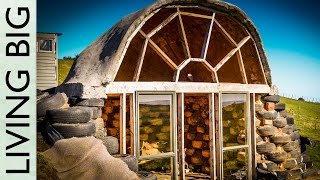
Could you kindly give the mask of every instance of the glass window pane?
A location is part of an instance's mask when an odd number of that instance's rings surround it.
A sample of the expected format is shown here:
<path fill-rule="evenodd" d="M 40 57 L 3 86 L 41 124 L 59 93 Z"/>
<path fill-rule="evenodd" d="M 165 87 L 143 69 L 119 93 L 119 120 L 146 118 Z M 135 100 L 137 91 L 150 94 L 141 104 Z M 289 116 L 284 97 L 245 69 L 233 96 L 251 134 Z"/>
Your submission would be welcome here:
<path fill-rule="evenodd" d="M 246 179 L 248 167 L 248 153 L 247 148 L 243 148 L 243 149 L 230 150 L 226 151 L 223 152 L 223 175 L 225 179 Z"/>
<path fill-rule="evenodd" d="M 246 113 L 246 94 L 222 94 L 222 116 L 223 138 L 223 147 L 226 147 L 242 145 L 247 144 L 246 137 L 246 133 L 247 129 L 246 128 L 247 124 Z"/>
<path fill-rule="evenodd" d="M 172 131 L 171 122 L 171 117 L 172 95 L 139 95 L 139 122 L 140 144 L 140 154 L 141 156 L 161 154 L 161 153 L 172 152 L 171 145 L 171 129 Z"/>
<path fill-rule="evenodd" d="M 52 51 L 52 40 L 41 40 L 39 41 L 40 43 L 40 51 Z"/>

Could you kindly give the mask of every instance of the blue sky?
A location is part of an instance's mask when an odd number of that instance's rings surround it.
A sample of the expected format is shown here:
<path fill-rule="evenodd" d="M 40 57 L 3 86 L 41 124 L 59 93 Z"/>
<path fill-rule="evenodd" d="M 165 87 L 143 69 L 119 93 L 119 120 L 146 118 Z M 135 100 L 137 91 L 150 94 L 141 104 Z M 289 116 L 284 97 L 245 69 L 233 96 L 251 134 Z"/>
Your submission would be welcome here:
<path fill-rule="evenodd" d="M 320 39 L 320 2 L 316 0 L 242 0 L 224 0 L 239 7 L 246 12 L 257 27 L 260 33 L 271 66 L 273 83 L 279 87 L 281 93 L 292 94 L 298 97 L 316 98 L 320 99 L 320 59 L 319 47 Z M 38 0 L 37 23 L 38 32 L 59 32 L 64 34 L 59 37 L 59 58 L 66 56 L 73 56 L 80 53 L 87 46 L 110 28 L 123 17 L 148 5 L 155 1 L 151 0 L 120 0 L 116 1 L 112 0 L 98 0 L 92 1 L 84 0 L 70 1 L 57 0 L 53 1 L 45 0 Z"/>

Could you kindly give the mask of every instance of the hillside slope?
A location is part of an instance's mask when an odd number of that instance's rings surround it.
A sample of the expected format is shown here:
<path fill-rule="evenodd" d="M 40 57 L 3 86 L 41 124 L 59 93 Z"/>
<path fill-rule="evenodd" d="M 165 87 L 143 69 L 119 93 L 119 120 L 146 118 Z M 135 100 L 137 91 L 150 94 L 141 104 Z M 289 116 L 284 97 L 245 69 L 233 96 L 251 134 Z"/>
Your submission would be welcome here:
<path fill-rule="evenodd" d="M 73 59 L 62 59 L 64 60 L 59 59 L 58 62 L 58 84 L 60 85 L 65 79 L 69 72 L 72 65 L 74 61 Z"/>
<path fill-rule="evenodd" d="M 313 161 L 315 166 L 320 169 L 320 103 L 315 103 L 300 101 L 292 99 L 281 97 L 281 102 L 285 103 L 286 105 L 286 109 L 290 115 L 292 115 L 295 119 L 295 121 L 296 127 L 301 134 L 303 136 L 308 137 L 313 140 L 316 141 L 317 145 L 316 147 L 311 147 L 307 146 L 307 150 Z"/>

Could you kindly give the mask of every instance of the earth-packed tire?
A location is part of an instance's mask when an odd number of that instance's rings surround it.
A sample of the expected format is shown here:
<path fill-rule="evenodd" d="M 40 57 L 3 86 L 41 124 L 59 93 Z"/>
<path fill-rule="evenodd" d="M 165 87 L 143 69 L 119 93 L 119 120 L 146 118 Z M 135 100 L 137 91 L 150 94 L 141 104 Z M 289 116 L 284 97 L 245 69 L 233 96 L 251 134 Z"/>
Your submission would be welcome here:
<path fill-rule="evenodd" d="M 294 158 L 289 158 L 287 159 L 282 163 L 284 168 L 289 170 L 295 168 L 297 165 L 298 164 L 296 159 Z"/>
<path fill-rule="evenodd" d="M 287 159 L 288 158 L 288 154 L 284 151 L 276 151 L 274 152 L 268 153 L 268 159 L 276 163 L 281 163 Z"/>
<path fill-rule="evenodd" d="M 277 131 L 277 128 L 271 125 L 264 125 L 266 126 L 262 126 L 258 127 L 258 131 L 259 135 L 264 136 L 270 136 L 274 135 Z"/>
<path fill-rule="evenodd" d="M 306 164 L 304 163 L 300 163 L 299 167 L 303 170 L 301 171 L 305 171 L 306 169 Z"/>
<path fill-rule="evenodd" d="M 142 171 L 138 171 L 137 173 L 138 177 L 142 180 L 157 180 L 156 174 L 155 176 L 152 172 Z"/>
<path fill-rule="evenodd" d="M 275 110 L 279 112 L 285 110 L 285 106 L 286 108 L 285 103 L 276 103 L 275 106 Z"/>
<path fill-rule="evenodd" d="M 286 125 L 286 126 L 282 128 L 282 132 L 288 134 L 294 133 L 293 132 L 295 128 L 294 125 Z"/>
<path fill-rule="evenodd" d="M 289 157 L 294 158 L 299 158 L 299 156 L 301 156 L 300 150 L 298 149 L 294 149 L 296 150 L 293 150 L 289 152 L 288 153 Z"/>
<path fill-rule="evenodd" d="M 286 118 L 280 117 L 276 118 L 278 119 L 273 120 L 273 126 L 277 127 L 278 128 L 282 128 L 286 126 L 287 125 L 287 121 Z"/>
<path fill-rule="evenodd" d="M 256 134 L 256 143 L 262 142 L 264 140 L 261 138 L 262 137 Z"/>
<path fill-rule="evenodd" d="M 38 101 L 50 95 L 49 94 L 48 92 L 43 92 L 38 95 L 37 93 L 37 101 Z"/>
<path fill-rule="evenodd" d="M 276 145 L 272 143 L 266 142 L 262 142 L 264 143 L 258 143 L 256 146 L 257 153 L 261 154 L 273 152 L 276 150 Z"/>
<path fill-rule="evenodd" d="M 291 141 L 291 142 L 285 144 L 281 147 L 287 152 L 289 152 L 299 148 L 299 144 L 295 141 Z"/>
<path fill-rule="evenodd" d="M 267 111 L 263 113 L 263 116 L 262 114 L 263 119 L 272 120 L 276 119 L 278 115 L 278 112 L 274 111 Z"/>
<path fill-rule="evenodd" d="M 69 107 L 71 108 L 63 109 L 58 109 L 48 110 L 46 115 L 50 121 L 50 122 L 55 123 L 85 123 L 91 120 L 91 112 L 89 109 L 80 107 Z"/>
<path fill-rule="evenodd" d="M 277 170 L 275 171 L 279 180 L 288 180 L 289 176 L 289 171 L 287 170 Z"/>
<path fill-rule="evenodd" d="M 96 130 L 100 130 L 104 129 L 105 125 L 104 120 L 102 118 L 98 118 L 94 120 L 93 118 L 91 121 L 88 122 L 91 122 L 95 124 Z"/>
<path fill-rule="evenodd" d="M 89 99 L 85 99 L 76 104 L 77 106 L 81 106 L 96 107 L 103 107 L 104 105 L 104 100 L 102 99 L 95 98 L 91 98 Z"/>
<path fill-rule="evenodd" d="M 306 168 L 309 169 L 313 167 L 313 162 L 311 161 L 305 161 L 307 162 L 302 162 L 306 164 Z"/>
<path fill-rule="evenodd" d="M 265 160 L 264 161 L 258 162 L 257 165 L 258 168 L 271 172 L 276 170 L 277 166 L 277 164 L 271 161 Z"/>
<path fill-rule="evenodd" d="M 136 157 L 132 155 L 128 154 L 116 154 L 118 155 L 113 155 L 113 157 L 120 159 L 126 163 L 131 171 L 136 172 L 138 172 L 138 161 Z"/>
<path fill-rule="evenodd" d="M 94 134 L 96 130 L 95 126 L 93 123 L 87 122 L 89 123 L 74 124 L 70 124 L 56 123 L 52 124 L 53 128 L 57 130 L 64 138 L 81 137 L 90 136 L 94 135 Z"/>
<path fill-rule="evenodd" d="M 94 119 L 101 118 L 102 114 L 102 109 L 99 107 L 94 107 L 80 106 L 72 106 L 75 107 L 80 107 L 86 109 L 88 109 L 89 110 L 91 114 L 91 118 Z"/>
<path fill-rule="evenodd" d="M 286 118 L 288 116 L 288 112 L 285 110 L 283 110 L 279 112 L 279 115 L 282 117 Z"/>
<path fill-rule="evenodd" d="M 55 93 L 57 94 L 50 95 L 44 98 L 43 98 L 37 102 L 37 117 L 40 117 L 45 116 L 47 110 L 57 109 L 63 106 L 65 102 L 64 103 L 64 99 L 61 93 Z"/>
<path fill-rule="evenodd" d="M 273 102 L 278 103 L 280 100 L 280 96 L 278 95 L 267 95 L 269 96 L 264 96 L 263 99 L 263 101 L 268 102 Z"/>
<path fill-rule="evenodd" d="M 292 125 L 294 124 L 294 118 L 292 116 L 288 116 L 286 117 L 287 121 L 287 124 Z"/>
<path fill-rule="evenodd" d="M 271 138 L 271 142 L 273 142 L 275 144 L 286 144 L 290 142 L 291 142 L 291 140 L 290 136 L 284 133 L 278 133 L 280 134 L 276 134 L 272 136 L 271 136 L 270 140 Z"/>
<path fill-rule="evenodd" d="M 110 136 L 106 136 L 108 137 L 104 137 L 100 139 L 104 142 L 103 143 L 107 149 L 107 150 L 109 153 L 109 154 L 113 155 L 118 153 L 119 149 L 119 143 L 117 138 Z"/>
<path fill-rule="evenodd" d="M 311 161 L 311 159 L 310 155 L 306 153 L 302 153 L 301 155 L 303 156 L 303 162 L 307 162 Z"/>
<path fill-rule="evenodd" d="M 290 134 L 291 140 L 294 141 L 300 139 L 300 133 L 298 131 L 294 131 L 294 132 Z"/>
<path fill-rule="evenodd" d="M 302 179 L 302 176 L 303 172 L 301 168 L 293 168 L 295 169 L 291 169 L 289 172 L 290 179 Z"/>

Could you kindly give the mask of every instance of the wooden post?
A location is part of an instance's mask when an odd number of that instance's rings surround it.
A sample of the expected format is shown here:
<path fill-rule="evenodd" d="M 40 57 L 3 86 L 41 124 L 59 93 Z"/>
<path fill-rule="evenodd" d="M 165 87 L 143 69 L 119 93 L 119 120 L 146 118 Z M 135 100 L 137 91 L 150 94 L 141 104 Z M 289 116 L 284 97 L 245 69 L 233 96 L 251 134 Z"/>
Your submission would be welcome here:
<path fill-rule="evenodd" d="M 183 37 L 185 44 L 186 49 L 188 58 L 191 58 L 190 50 L 188 44 L 188 42 L 186 36 L 184 27 L 181 15 L 180 9 L 178 7 L 177 10 L 179 14 L 178 15 L 181 28 L 183 36 Z"/>
<path fill-rule="evenodd" d="M 215 159 L 216 155 L 215 143 L 216 145 L 215 136 L 215 108 L 214 93 L 210 93 L 212 94 L 209 94 L 209 128 L 210 146 L 210 162 L 211 160 L 210 167 L 210 173 L 211 179 L 216 179 L 216 163 Z"/>
<path fill-rule="evenodd" d="M 148 39 L 146 39 L 143 46 L 143 50 L 142 48 L 139 56 L 139 61 L 137 65 L 136 66 L 134 74 L 133 81 L 138 81 L 139 79 L 142 67 L 145 55 L 148 44 Z"/>
<path fill-rule="evenodd" d="M 178 107 L 177 105 L 178 115 L 178 137 L 178 147 L 179 155 L 178 153 L 179 167 L 179 178 L 180 180 L 184 180 L 185 178 L 185 160 L 184 141 L 184 93 L 178 93 L 177 96 L 177 101 Z"/>
<path fill-rule="evenodd" d="M 136 135 L 135 114 L 135 96 L 134 94 L 130 94 L 130 124 L 131 140 L 131 155 L 136 155 L 136 143 L 137 145 L 135 136 Z"/>
<path fill-rule="evenodd" d="M 215 93 L 214 96 L 214 104 L 215 112 L 217 112 L 214 119 L 216 130 L 215 128 L 216 140 L 216 158 L 216 173 L 217 179 L 223 179 L 222 168 L 224 167 L 222 166 L 223 160 L 222 144 L 223 145 L 221 122 L 220 124 L 222 112 L 220 105 L 221 103 L 221 93 Z"/>
<path fill-rule="evenodd" d="M 120 154 L 126 154 L 126 94 L 124 93 L 120 95 Z"/>
<path fill-rule="evenodd" d="M 249 177 L 250 175 L 250 171 L 252 175 L 251 176 L 252 178 L 250 179 L 255 179 L 257 178 L 256 169 L 257 165 L 256 158 L 256 144 L 255 131 L 256 127 L 255 114 L 255 93 L 251 93 L 250 96 L 250 120 L 249 118 L 248 122 L 251 122 L 250 128 L 251 138 L 251 144 L 248 138 L 249 145 L 249 149 L 251 149 L 251 156 L 249 155 L 249 161 L 252 156 L 251 161 L 251 171 L 249 165 L 248 171 Z"/>

